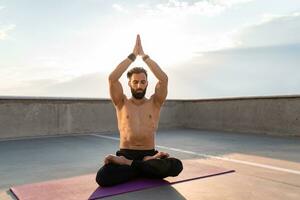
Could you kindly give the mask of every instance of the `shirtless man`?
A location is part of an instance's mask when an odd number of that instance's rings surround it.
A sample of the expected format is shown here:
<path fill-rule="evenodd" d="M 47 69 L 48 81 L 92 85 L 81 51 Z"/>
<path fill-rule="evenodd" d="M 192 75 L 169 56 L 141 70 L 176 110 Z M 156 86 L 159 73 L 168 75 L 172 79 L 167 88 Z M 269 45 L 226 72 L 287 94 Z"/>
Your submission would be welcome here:
<path fill-rule="evenodd" d="M 164 178 L 168 176 L 176 176 L 183 170 L 182 162 L 178 159 L 170 157 L 168 153 L 164 152 L 159 152 L 155 150 L 155 133 L 158 127 L 161 108 L 166 98 L 167 94 L 168 77 L 157 64 L 157 63 L 144 53 L 139 35 L 137 35 L 136 42 L 133 52 L 124 60 L 123 60 L 109 76 L 109 86 L 111 99 L 115 107 L 118 121 L 118 125 L 120 136 L 120 150 L 116 152 L 116 155 L 109 155 L 105 157 L 104 164 L 97 173 L 96 181 L 101 187 L 110 186 L 125 182 L 139 176 L 151 178 Z M 138 67 L 132 69 L 126 74 L 129 80 L 128 84 L 131 90 L 132 96 L 129 100 L 124 93 L 119 79 L 129 66 L 134 61 L 137 56 L 142 56 L 144 61 L 158 80 L 158 82 L 155 88 L 155 92 L 148 100 L 145 95 L 148 84 L 147 77 L 147 73 L 145 69 Z"/>

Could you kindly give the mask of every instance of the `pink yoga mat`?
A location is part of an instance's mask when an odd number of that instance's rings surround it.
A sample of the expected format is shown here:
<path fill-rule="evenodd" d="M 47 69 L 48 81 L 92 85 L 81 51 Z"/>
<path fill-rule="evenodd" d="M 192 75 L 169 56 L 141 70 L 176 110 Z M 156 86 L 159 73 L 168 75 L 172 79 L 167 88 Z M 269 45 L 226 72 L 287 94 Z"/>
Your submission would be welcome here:
<path fill-rule="evenodd" d="M 95 181 L 96 174 L 92 174 L 70 178 L 30 184 L 13 187 L 10 189 L 15 196 L 20 200 L 34 200 L 38 199 L 49 200 L 60 200 L 64 199 L 71 200 L 81 200 L 88 199 L 92 200 L 114 195 L 160 186 L 178 183 L 186 181 L 218 175 L 233 172 L 235 171 L 199 163 L 197 160 L 183 160 L 183 166 L 184 168 L 180 175 L 176 177 L 169 177 L 163 180 L 153 179 L 137 179 L 126 183 L 111 187 L 100 188 Z"/>

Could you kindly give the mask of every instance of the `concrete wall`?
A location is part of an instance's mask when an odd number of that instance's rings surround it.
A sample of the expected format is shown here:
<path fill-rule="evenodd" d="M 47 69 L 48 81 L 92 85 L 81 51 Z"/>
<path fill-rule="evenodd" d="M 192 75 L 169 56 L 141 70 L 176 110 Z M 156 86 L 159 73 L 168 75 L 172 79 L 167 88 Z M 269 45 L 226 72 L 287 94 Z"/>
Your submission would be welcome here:
<path fill-rule="evenodd" d="M 25 136 L 48 135 L 79 133 L 96 132 L 116 130 L 116 122 L 114 110 L 109 100 L 83 99 L 80 100 L 76 99 L 58 99 L 29 98 L 25 99 L 0 99 L 0 138 L 9 137 L 21 137 Z"/>
<path fill-rule="evenodd" d="M 300 136 L 300 96 L 283 96 L 279 97 L 263 97 L 241 98 L 214 99 L 194 100 L 168 100 L 162 109 L 159 128 L 164 129 L 180 128 L 180 127 L 201 129 L 206 130 L 214 130 L 255 133 L 262 133 L 284 135 L 296 135 Z M 0 97 L 0 138 L 9 138 L 44 135 L 70 134 L 117 131 L 117 124 L 115 111 L 109 99 L 59 98 L 17 97 Z"/>
<path fill-rule="evenodd" d="M 102 132 L 117 131 L 117 123 L 115 110 L 110 100 L 106 99 L 100 99 L 68 98 L 53 98 L 23 97 L 0 97 L 0 138 L 10 138 L 32 136 L 65 134 L 88 133 Z M 161 112 L 161 118 L 159 127 L 163 129 L 168 129 L 182 127 L 181 123 L 175 123 L 178 119 L 178 113 L 180 109 L 180 103 L 174 102 L 167 102 Z"/>
<path fill-rule="evenodd" d="M 184 127 L 206 130 L 215 130 L 253 133 L 262 133 L 276 135 L 295 135 L 300 136 L 300 96 L 271 96 L 269 97 L 230 98 L 216 99 L 211 99 L 191 101 L 187 101 L 184 105 L 184 110 L 185 116 L 183 120 Z"/>

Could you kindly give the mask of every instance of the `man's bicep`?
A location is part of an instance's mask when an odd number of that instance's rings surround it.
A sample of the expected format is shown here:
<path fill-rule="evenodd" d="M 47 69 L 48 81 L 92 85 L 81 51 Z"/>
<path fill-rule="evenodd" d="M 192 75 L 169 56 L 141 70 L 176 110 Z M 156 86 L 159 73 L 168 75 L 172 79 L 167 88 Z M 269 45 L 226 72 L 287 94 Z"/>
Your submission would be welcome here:
<path fill-rule="evenodd" d="M 167 96 L 168 90 L 168 82 L 166 81 L 164 82 L 159 82 L 156 84 L 154 97 L 154 101 L 161 105 L 162 104 L 163 104 Z"/>
<path fill-rule="evenodd" d="M 124 95 L 122 86 L 120 82 L 119 81 L 115 81 L 113 82 L 109 82 L 110 95 L 113 102 L 116 106 L 120 105 L 123 101 Z"/>

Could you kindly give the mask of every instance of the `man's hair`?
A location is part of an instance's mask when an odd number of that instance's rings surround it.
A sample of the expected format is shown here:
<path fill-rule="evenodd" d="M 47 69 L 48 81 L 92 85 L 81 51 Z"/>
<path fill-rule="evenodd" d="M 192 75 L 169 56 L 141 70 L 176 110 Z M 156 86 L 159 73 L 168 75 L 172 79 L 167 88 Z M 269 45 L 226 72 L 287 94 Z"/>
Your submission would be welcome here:
<path fill-rule="evenodd" d="M 140 67 L 136 67 L 132 68 L 132 69 L 128 71 L 127 76 L 128 79 L 131 79 L 131 76 L 134 74 L 144 73 L 146 76 L 147 79 L 147 72 L 144 68 Z"/>

